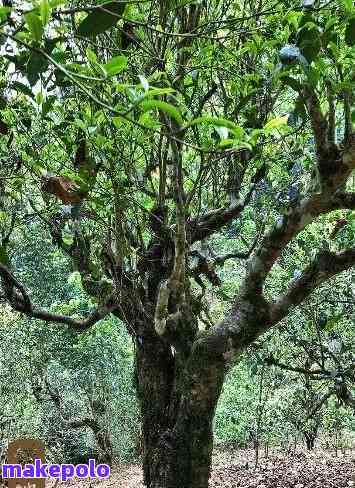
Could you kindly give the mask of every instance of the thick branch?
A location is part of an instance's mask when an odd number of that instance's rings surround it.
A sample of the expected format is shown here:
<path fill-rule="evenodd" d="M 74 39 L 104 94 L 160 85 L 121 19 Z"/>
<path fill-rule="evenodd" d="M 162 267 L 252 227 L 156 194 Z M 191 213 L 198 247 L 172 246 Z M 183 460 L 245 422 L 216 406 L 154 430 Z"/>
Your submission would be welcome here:
<path fill-rule="evenodd" d="M 355 247 L 339 253 L 334 253 L 327 251 L 320 252 L 316 258 L 304 271 L 300 277 L 292 282 L 287 292 L 283 295 L 272 305 L 271 310 L 270 319 L 271 325 L 276 323 L 286 316 L 291 308 L 297 306 L 315 290 L 319 286 L 331 277 L 348 269 L 355 265 Z"/>
<path fill-rule="evenodd" d="M 17 280 L 6 266 L 0 264 L 0 275 L 1 277 L 6 299 L 14 310 L 23 313 L 28 317 L 42 320 L 46 322 L 53 322 L 65 324 L 77 330 L 83 331 L 89 328 L 112 312 L 117 308 L 117 304 L 113 296 L 110 296 L 102 307 L 98 308 L 94 311 L 84 320 L 78 320 L 64 315 L 52 313 L 33 306 L 25 289 L 21 283 Z"/>
<path fill-rule="evenodd" d="M 166 330 L 168 321 L 177 322 L 181 315 L 181 310 L 185 304 L 185 292 L 184 288 L 186 269 L 186 230 L 185 203 L 184 184 L 182 167 L 181 148 L 175 141 L 171 141 L 171 145 L 173 157 L 174 167 L 175 190 L 174 195 L 176 210 L 176 227 L 174 239 L 175 247 L 174 266 L 171 274 L 169 278 L 161 283 L 159 288 L 155 313 L 155 330 L 159 335 L 163 335 Z M 171 295 L 174 295 L 175 309 L 170 314 L 168 308 Z M 171 121 L 172 128 L 178 129 L 178 125 Z"/>
<path fill-rule="evenodd" d="M 244 200 L 238 202 L 226 208 L 215 209 L 208 212 L 204 215 L 198 218 L 192 219 L 188 222 L 188 227 L 191 237 L 191 243 L 193 243 L 204 239 L 215 233 L 228 223 L 238 217 L 247 205 L 249 203 L 252 192 L 254 189 L 254 185 Z"/>
<path fill-rule="evenodd" d="M 74 429 L 88 427 L 94 431 L 100 430 L 97 422 L 95 419 L 88 417 L 89 418 L 77 419 L 70 420 L 66 419 L 63 419 L 64 421 L 69 427 Z"/>
<path fill-rule="evenodd" d="M 217 359 L 223 357 L 226 362 L 235 360 L 244 349 L 288 314 L 291 308 L 298 305 L 320 285 L 333 276 L 355 265 L 355 248 L 340 253 L 322 252 L 318 257 L 304 272 L 300 277 L 292 283 L 288 291 L 273 304 L 266 301 L 262 294 L 252 293 L 246 295 L 244 290 L 237 296 L 236 301 L 230 312 L 224 320 L 211 329 L 195 343 L 195 354 L 203 354 Z"/>
<path fill-rule="evenodd" d="M 311 412 L 308 415 L 306 419 L 306 421 L 313 418 L 314 416 L 322 407 L 334 393 L 332 390 L 329 390 L 320 400 L 315 406 Z"/>
<path fill-rule="evenodd" d="M 289 242 L 308 225 L 312 222 L 319 216 L 337 209 L 355 209 L 355 193 L 337 193 L 331 197 L 327 194 L 317 194 L 302 200 L 299 204 L 286 214 L 282 216 L 265 236 L 248 265 L 248 269 L 243 288 L 243 293 L 248 294 L 255 292 L 261 294 L 267 276 L 276 261 Z"/>
<path fill-rule="evenodd" d="M 117 304 L 113 301 L 112 303 L 108 302 L 107 304 L 102 307 L 97 309 L 89 315 L 86 319 L 82 320 L 78 320 L 64 315 L 59 314 L 55 314 L 41 309 L 35 308 L 29 313 L 19 307 L 14 310 L 16 310 L 23 313 L 29 317 L 38 319 L 42 320 L 46 322 L 52 322 L 64 324 L 69 326 L 79 331 L 84 331 L 88 329 L 107 316 L 111 313 L 117 308 Z"/>

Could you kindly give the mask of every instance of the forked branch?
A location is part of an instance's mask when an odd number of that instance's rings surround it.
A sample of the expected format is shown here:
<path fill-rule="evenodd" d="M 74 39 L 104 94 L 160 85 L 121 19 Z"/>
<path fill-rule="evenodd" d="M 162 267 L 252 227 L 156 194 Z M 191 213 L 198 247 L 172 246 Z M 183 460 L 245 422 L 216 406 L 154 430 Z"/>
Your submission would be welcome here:
<path fill-rule="evenodd" d="M 327 251 L 321 251 L 314 260 L 303 272 L 300 277 L 292 281 L 288 289 L 285 294 L 281 295 L 271 307 L 270 320 L 271 324 L 275 324 L 287 315 L 290 309 L 298 305 L 314 291 L 320 285 L 330 278 L 350 268 L 355 265 L 355 248 L 351 248 L 338 253 L 334 253 Z"/>
<path fill-rule="evenodd" d="M 117 308 L 117 303 L 112 295 L 106 301 L 103 306 L 99 307 L 90 314 L 87 318 L 80 320 L 64 315 L 53 313 L 34 306 L 33 305 L 27 292 L 23 285 L 18 281 L 10 270 L 4 265 L 0 263 L 0 275 L 4 292 L 4 297 L 13 309 L 18 312 L 22 313 L 28 317 L 42 320 L 46 322 L 51 322 L 65 324 L 79 331 L 85 331 L 111 313 Z"/>

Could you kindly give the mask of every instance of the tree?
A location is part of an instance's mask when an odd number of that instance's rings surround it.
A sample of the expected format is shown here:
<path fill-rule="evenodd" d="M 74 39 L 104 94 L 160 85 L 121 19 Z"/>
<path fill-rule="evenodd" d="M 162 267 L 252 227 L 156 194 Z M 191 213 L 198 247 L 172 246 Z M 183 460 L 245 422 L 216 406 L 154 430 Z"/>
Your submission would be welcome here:
<path fill-rule="evenodd" d="M 3 83 L 9 92 L 2 102 L 2 239 L 0 272 L 4 297 L 14 310 L 35 319 L 63 324 L 81 333 L 111 313 L 124 322 L 135 344 L 135 376 L 143 423 L 145 484 L 150 488 L 207 487 L 211 464 L 214 413 L 226 373 L 251 343 L 286 317 L 318 287 L 355 264 L 355 247 L 335 248 L 321 244 L 318 252 L 303 262 L 304 267 L 277 296 L 271 296 L 267 281 L 285 253 L 317 218 L 325 223 L 329 213 L 339 211 L 343 220 L 339 230 L 353 221 L 347 211 L 355 208 L 350 176 L 355 167 L 355 136 L 352 125 L 354 34 L 354 8 L 350 2 L 307 2 L 290 10 L 286 3 L 207 1 L 108 2 L 102 5 L 61 7 L 58 0 L 43 0 L 28 11 L 15 1 L 0 10 L 5 55 Z M 96 304 L 89 315 L 81 319 L 38 307 L 12 265 L 17 259 L 12 236 L 31 225 L 31 220 L 42 221 L 58 248 L 69 256 L 81 277 L 83 288 Z M 246 260 L 245 270 L 224 318 L 212 325 L 204 296 L 206 286 L 224 286 L 219 271 L 229 259 Z M 237 221 L 234 249 L 218 256 L 211 245 L 212 239 Z"/>

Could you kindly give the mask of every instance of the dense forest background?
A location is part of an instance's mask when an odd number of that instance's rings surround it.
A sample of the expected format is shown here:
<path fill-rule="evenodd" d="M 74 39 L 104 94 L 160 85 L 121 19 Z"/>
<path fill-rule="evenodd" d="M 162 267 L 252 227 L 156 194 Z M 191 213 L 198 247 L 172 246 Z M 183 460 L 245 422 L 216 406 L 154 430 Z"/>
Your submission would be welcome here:
<path fill-rule="evenodd" d="M 213 445 L 235 450 L 252 449 L 254 466 L 272 450 L 289 454 L 301 447 L 311 452 L 316 446 L 335 454 L 354 446 L 355 370 L 354 338 L 355 192 L 355 112 L 354 108 L 355 8 L 352 0 L 119 0 L 87 3 L 80 0 L 3 0 L 0 12 L 0 436 L 2 453 L 10 439 L 26 436 L 44 439 L 50 461 L 79 463 L 92 457 L 110 463 L 142 461 L 146 488 L 207 488 L 211 472 Z"/>

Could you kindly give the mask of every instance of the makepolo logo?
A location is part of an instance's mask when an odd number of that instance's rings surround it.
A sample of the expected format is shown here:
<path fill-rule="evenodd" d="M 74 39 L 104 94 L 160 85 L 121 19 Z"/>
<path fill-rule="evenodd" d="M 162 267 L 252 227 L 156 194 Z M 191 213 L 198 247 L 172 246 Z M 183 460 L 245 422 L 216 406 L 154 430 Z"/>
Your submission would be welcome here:
<path fill-rule="evenodd" d="M 46 479 L 49 478 L 65 481 L 74 477 L 81 478 L 90 478 L 107 479 L 110 475 L 110 466 L 106 464 L 96 464 L 95 459 L 89 459 L 88 464 L 80 464 L 76 465 L 70 464 L 49 464 L 45 463 L 45 449 L 44 445 L 41 441 L 34 439 L 19 439 L 9 443 L 7 457 L 8 463 L 1 465 L 0 477 L 8 480 L 8 488 L 16 488 L 17 485 L 26 486 L 35 484 L 39 488 L 44 488 Z M 23 468 L 18 461 L 18 451 L 24 449 L 32 452 L 34 463 L 26 463 Z"/>

